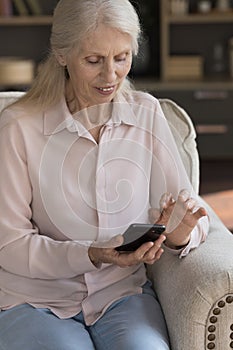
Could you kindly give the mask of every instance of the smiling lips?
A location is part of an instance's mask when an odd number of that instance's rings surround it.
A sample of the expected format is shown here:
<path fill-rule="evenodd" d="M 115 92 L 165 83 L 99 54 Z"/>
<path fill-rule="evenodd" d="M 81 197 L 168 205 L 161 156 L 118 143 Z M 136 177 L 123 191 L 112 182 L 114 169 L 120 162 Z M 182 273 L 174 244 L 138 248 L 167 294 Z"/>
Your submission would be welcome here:
<path fill-rule="evenodd" d="M 112 94 L 113 90 L 114 92 L 115 86 L 110 86 L 112 87 L 98 87 L 96 88 L 101 94 L 108 95 Z"/>

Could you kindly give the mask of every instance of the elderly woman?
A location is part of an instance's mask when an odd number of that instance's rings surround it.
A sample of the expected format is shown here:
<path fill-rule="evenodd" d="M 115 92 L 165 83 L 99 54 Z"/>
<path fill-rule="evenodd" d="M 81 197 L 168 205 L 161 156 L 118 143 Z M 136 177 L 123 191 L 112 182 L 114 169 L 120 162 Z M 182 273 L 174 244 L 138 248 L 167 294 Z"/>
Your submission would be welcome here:
<path fill-rule="evenodd" d="M 127 77 L 131 67 L 133 56 L 137 54 L 140 29 L 138 17 L 129 0 L 61 0 L 55 10 L 51 38 L 51 52 L 41 68 L 31 89 L 17 102 L 4 110 L 1 117 L 0 140 L 0 161 L 2 165 L 0 179 L 0 266 L 0 348 L 12 350 L 34 350 L 51 349 L 62 350 L 89 349 L 114 350 L 169 349 L 169 341 L 162 310 L 146 276 L 145 264 L 155 264 L 165 249 L 181 258 L 204 241 L 208 230 L 208 223 L 205 209 L 198 206 L 168 126 L 157 100 L 149 94 L 133 90 Z M 123 243 L 122 234 L 131 223 L 148 223 L 149 213 L 160 223 L 166 224 L 166 232 L 155 241 L 142 244 L 135 252 L 119 252 L 115 248 Z M 157 219 L 154 211 L 159 212 Z"/>

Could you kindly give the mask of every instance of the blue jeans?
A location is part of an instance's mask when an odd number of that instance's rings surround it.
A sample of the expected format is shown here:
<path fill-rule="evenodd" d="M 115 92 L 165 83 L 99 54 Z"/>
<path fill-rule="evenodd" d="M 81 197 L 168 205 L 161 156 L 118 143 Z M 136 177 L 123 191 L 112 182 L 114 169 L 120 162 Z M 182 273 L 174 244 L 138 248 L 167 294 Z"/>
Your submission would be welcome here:
<path fill-rule="evenodd" d="M 151 288 L 146 283 L 143 294 L 141 294 L 125 297 L 111 305 L 103 316 L 93 326 L 86 326 L 81 312 L 73 318 L 65 319 L 60 319 L 47 309 L 36 309 L 27 304 L 20 305 L 6 311 L 0 312 L 0 350 L 110 350 L 169 350 L 169 344 L 166 326 L 160 306 Z"/>

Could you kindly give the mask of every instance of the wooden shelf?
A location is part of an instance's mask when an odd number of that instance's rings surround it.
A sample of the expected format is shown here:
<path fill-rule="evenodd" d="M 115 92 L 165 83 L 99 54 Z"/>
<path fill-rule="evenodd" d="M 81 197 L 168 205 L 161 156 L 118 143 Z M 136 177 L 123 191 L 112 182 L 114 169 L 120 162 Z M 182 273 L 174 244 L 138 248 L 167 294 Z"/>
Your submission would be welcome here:
<path fill-rule="evenodd" d="M 171 81 L 162 81 L 154 79 L 134 79 L 133 82 L 136 88 L 146 91 L 167 90 L 199 90 L 203 89 L 208 90 L 220 90 L 229 89 L 233 90 L 233 79 L 223 80 L 203 80 Z"/>
<path fill-rule="evenodd" d="M 221 24 L 233 22 L 233 11 L 223 12 L 212 11 L 211 13 L 205 14 L 197 14 L 177 15 L 169 15 L 165 16 L 165 19 L 167 23 L 174 24 L 196 24 L 194 23 L 200 24 L 223 23 Z"/>
<path fill-rule="evenodd" d="M 176 46 L 178 49 L 179 55 L 186 55 L 185 45 L 188 47 L 187 52 L 192 52 L 202 56 L 205 63 L 204 70 L 204 82 L 189 80 L 186 84 L 193 87 L 207 85 L 209 84 L 205 80 L 205 75 L 210 75 L 210 70 L 206 58 L 210 61 L 209 54 L 206 50 L 204 44 L 200 45 L 201 49 L 196 45 L 199 39 L 197 35 L 201 36 L 203 28 L 199 28 L 200 25 L 206 26 L 207 25 L 212 25 L 213 35 L 218 33 L 218 27 L 220 34 L 224 32 L 226 28 L 233 25 L 233 9 L 225 12 L 221 12 L 214 9 L 210 12 L 206 14 L 194 13 L 190 13 L 182 15 L 174 14 L 169 13 L 169 8 L 170 0 L 160 0 L 160 19 L 161 17 L 160 26 L 160 31 L 161 35 L 160 39 L 160 72 L 161 80 L 164 81 L 165 86 L 169 85 L 179 89 L 183 84 L 179 82 L 167 82 L 167 79 L 170 78 L 170 62 L 169 60 L 173 52 L 176 52 Z M 171 42 L 174 33 L 180 33 L 178 41 L 179 40 L 185 39 L 185 30 L 178 26 L 189 25 L 189 34 L 194 42 L 195 48 L 187 44 L 187 37 L 183 49 L 179 49 L 180 45 L 175 45 L 175 41 Z M 215 39 L 220 40 L 227 53 L 226 40 L 230 38 L 231 33 L 228 28 L 227 36 L 223 36 L 222 39 Z M 214 39 L 211 35 L 210 30 L 207 30 L 210 40 L 208 40 L 204 34 L 203 38 L 207 43 L 212 40 L 212 47 L 214 47 Z M 214 85 L 228 86 L 232 84 L 232 81 L 223 84 L 219 81 L 210 83 Z M 197 75 L 198 76 L 202 76 L 202 70 L 201 68 Z M 183 30 L 183 34 L 181 36 L 181 30 Z M 196 40 L 193 39 L 196 35 Z"/>
<path fill-rule="evenodd" d="M 0 17 L 0 26 L 28 26 L 47 25 L 51 25 L 52 23 L 52 16 L 47 16 L 49 15 L 45 16 L 18 16 L 4 17 Z"/>

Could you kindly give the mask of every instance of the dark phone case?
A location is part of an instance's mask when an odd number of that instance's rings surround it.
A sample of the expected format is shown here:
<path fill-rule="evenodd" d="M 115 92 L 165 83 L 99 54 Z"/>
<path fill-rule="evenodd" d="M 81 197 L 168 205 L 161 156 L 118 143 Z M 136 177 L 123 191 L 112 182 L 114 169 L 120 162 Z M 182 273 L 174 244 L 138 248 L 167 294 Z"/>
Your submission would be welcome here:
<path fill-rule="evenodd" d="M 130 251 L 134 251 L 140 247 L 143 243 L 148 242 L 154 242 L 165 230 L 165 226 L 156 224 L 152 225 L 142 224 L 132 224 L 128 228 L 123 235 L 123 236 L 127 237 L 127 235 L 129 235 L 133 237 L 139 237 L 134 240 L 132 240 L 132 241 L 115 248 L 116 250 L 121 252 Z"/>

